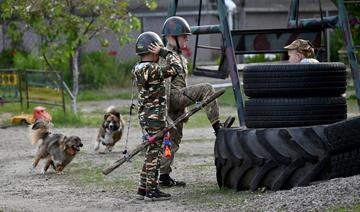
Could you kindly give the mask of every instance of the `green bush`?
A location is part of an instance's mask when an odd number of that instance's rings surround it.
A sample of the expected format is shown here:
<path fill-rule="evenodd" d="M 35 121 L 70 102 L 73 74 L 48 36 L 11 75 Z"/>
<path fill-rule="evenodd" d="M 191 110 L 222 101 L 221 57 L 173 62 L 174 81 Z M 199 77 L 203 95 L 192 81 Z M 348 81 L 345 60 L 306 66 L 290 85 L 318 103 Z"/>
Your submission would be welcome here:
<path fill-rule="evenodd" d="M 98 89 L 104 87 L 124 87 L 131 86 L 132 79 L 131 74 L 131 70 L 137 61 L 137 58 L 133 58 L 129 60 L 119 63 L 114 55 L 102 51 L 98 51 L 86 54 L 83 54 L 80 60 L 80 86 L 84 88 Z M 49 70 L 48 66 L 43 58 L 34 54 L 9 49 L 5 49 L 0 54 L 0 68 L 14 68 L 19 70 L 30 69 Z M 72 74 L 70 70 L 69 60 L 61 60 L 63 61 L 48 59 L 51 65 L 54 70 L 59 71 L 63 73 L 65 82 L 69 85 L 72 85 Z"/>
<path fill-rule="evenodd" d="M 0 68 L 13 68 L 14 61 L 14 57 L 17 53 L 17 51 L 13 49 L 4 49 L 4 50 L 0 52 Z"/>
<path fill-rule="evenodd" d="M 139 60 L 135 57 L 133 58 L 128 60 L 120 63 L 118 65 L 118 71 L 116 76 L 114 77 L 112 82 L 116 84 L 113 84 L 122 87 L 131 86 L 132 84 L 132 78 L 131 71 L 133 67 L 138 61 Z"/>
<path fill-rule="evenodd" d="M 99 88 L 109 86 L 118 86 L 122 87 L 126 86 L 131 85 L 131 70 L 135 63 L 136 63 L 136 59 L 131 59 L 131 60 L 120 63 L 117 62 L 115 57 L 106 53 L 102 51 L 97 51 L 82 56 L 81 60 L 80 73 L 80 84 L 84 87 L 95 88 Z"/>
<path fill-rule="evenodd" d="M 42 70 L 46 67 L 42 60 L 37 56 L 33 54 L 21 53 L 17 53 L 14 58 L 13 61 L 13 67 L 20 70 L 31 69 L 35 69 Z"/>
<path fill-rule="evenodd" d="M 250 56 L 244 57 L 244 62 L 247 63 L 258 63 L 274 61 L 279 61 L 281 58 L 281 53 L 277 53 L 279 54 L 275 54 L 274 57 L 270 57 L 268 56 L 267 58 L 266 54 L 257 54 Z"/>

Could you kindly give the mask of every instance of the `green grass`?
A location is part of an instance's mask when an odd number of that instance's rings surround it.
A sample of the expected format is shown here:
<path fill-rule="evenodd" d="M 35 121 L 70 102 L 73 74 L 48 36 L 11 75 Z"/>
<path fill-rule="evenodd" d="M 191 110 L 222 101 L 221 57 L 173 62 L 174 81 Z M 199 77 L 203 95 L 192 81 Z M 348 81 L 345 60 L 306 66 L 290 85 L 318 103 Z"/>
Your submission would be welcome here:
<path fill-rule="evenodd" d="M 228 87 L 227 89 L 226 87 L 226 92 L 221 96 L 218 98 L 218 102 L 220 106 L 230 106 L 236 108 L 236 103 L 233 90 L 232 87 Z M 244 101 L 245 99 L 244 93 L 242 97 Z"/>
<path fill-rule="evenodd" d="M 353 205 L 348 207 L 344 207 L 342 206 L 329 209 L 329 211 L 334 212 L 356 212 L 360 211 L 360 203 L 357 203 Z"/>
<path fill-rule="evenodd" d="M 69 178 L 77 185 L 87 188 L 95 188 L 112 189 L 128 191 L 134 191 L 137 187 L 137 179 L 134 179 L 134 176 L 137 176 L 142 165 L 142 161 L 143 157 L 136 157 L 132 163 L 128 163 L 129 167 L 125 167 L 126 171 L 123 171 L 119 169 L 113 172 L 111 175 L 105 176 L 102 174 L 102 170 L 109 165 L 111 160 L 105 159 L 99 165 L 99 161 L 97 164 L 93 161 L 89 161 L 78 163 L 74 162 L 69 165 L 67 172 L 71 172 L 71 177 L 69 174 Z"/>
<path fill-rule="evenodd" d="M 105 88 L 107 89 L 91 90 L 87 90 L 79 92 L 78 99 L 79 102 L 86 101 L 96 101 L 114 99 L 131 99 L 131 89 L 117 88 Z M 137 94 L 134 90 L 134 97 L 135 99 Z"/>
<path fill-rule="evenodd" d="M 187 192 L 187 196 L 182 196 L 181 199 L 183 199 L 191 205 L 194 205 L 209 208 L 218 208 L 218 207 L 231 209 L 233 207 L 237 207 L 243 203 L 248 199 L 254 196 L 254 193 L 248 192 L 237 192 L 233 190 L 225 189 L 221 189 L 215 184 L 208 184 L 201 186 L 196 186 L 191 188 L 191 192 Z"/>
<path fill-rule="evenodd" d="M 55 127 L 79 127 L 88 126 L 97 127 L 101 122 L 101 118 L 104 114 L 105 108 L 98 109 L 89 113 L 79 113 L 76 115 L 72 114 L 70 107 L 70 101 L 66 100 L 67 107 L 66 108 L 66 113 L 64 114 L 61 107 L 50 106 L 44 105 L 52 116 Z M 131 99 L 131 89 L 111 88 L 105 88 L 107 89 L 95 90 L 87 90 L 79 92 L 78 101 L 80 103 L 88 101 L 96 101 L 114 99 Z M 225 94 L 218 98 L 218 102 L 220 106 L 220 120 L 223 121 L 230 115 L 237 117 L 235 101 L 232 88 L 227 88 Z M 34 107 L 40 104 L 30 104 L 30 108 L 27 110 L 25 102 L 22 109 L 19 103 L 6 103 L 2 106 L 0 106 L 0 115 L 3 113 L 9 113 L 10 115 L 31 114 Z M 198 128 L 211 127 L 206 115 L 205 110 L 201 110 L 197 114 L 193 115 L 185 125 L 186 128 Z M 357 114 L 359 113 L 359 111 L 353 87 L 349 86 L 347 93 L 347 99 L 348 113 Z M 119 112 L 123 115 L 127 124 L 129 110 L 128 106 L 118 107 Z M 132 117 L 132 126 L 138 127 L 137 115 L 137 111 L 135 110 Z M 6 125 L 10 124 L 10 119 L 0 117 L 0 125 Z M 244 96 L 242 100 L 246 100 Z M 234 122 L 234 126 L 238 125 Z M 236 117 L 236 122 L 238 121 Z"/>
<path fill-rule="evenodd" d="M 211 127 L 211 124 L 208 119 L 205 111 L 203 110 L 198 112 L 197 113 L 189 118 L 188 122 L 185 123 L 185 128 L 198 128 Z M 220 114 L 220 121 L 224 121 L 227 117 L 228 116 L 224 114 Z M 235 113 L 235 108 L 234 111 Z"/>

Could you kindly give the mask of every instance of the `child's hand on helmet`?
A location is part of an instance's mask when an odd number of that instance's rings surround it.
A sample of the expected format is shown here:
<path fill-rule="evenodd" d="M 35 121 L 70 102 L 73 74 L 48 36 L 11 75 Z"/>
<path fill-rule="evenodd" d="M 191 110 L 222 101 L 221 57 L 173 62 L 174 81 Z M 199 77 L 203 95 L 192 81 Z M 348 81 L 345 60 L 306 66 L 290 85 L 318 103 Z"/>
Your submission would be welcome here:
<path fill-rule="evenodd" d="M 156 54 L 159 54 L 160 50 L 162 47 L 157 43 L 151 43 L 148 47 L 149 52 Z"/>

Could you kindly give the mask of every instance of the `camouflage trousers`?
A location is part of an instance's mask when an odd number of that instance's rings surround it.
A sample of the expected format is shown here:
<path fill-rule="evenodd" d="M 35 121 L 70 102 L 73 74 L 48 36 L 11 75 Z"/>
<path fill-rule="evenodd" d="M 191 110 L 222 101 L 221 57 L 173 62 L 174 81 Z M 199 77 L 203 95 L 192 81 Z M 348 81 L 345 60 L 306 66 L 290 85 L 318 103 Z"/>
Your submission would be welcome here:
<path fill-rule="evenodd" d="M 190 86 L 180 89 L 171 89 L 169 110 L 168 115 L 172 120 L 175 120 L 185 112 L 187 107 L 195 103 L 183 94 L 183 92 L 194 100 L 197 101 L 201 101 L 211 95 L 215 93 L 215 91 L 211 84 L 207 83 L 203 83 L 195 85 Z M 183 136 L 183 123 L 179 123 L 176 127 L 176 129 L 171 131 L 172 149 L 171 148 L 172 153 L 170 158 L 163 157 L 161 161 L 160 174 L 168 174 L 172 171 L 171 167 L 173 163 L 175 154 L 178 150 Z M 207 117 L 211 124 L 212 124 L 219 120 L 219 108 L 216 100 L 206 106 L 205 109 Z"/>
<path fill-rule="evenodd" d="M 163 154 L 162 144 L 163 140 L 163 137 L 157 139 L 156 143 L 151 144 L 147 147 L 145 155 L 145 160 L 142 169 L 140 173 L 140 177 L 139 188 L 148 190 L 149 191 L 153 191 L 157 188 L 158 184 L 158 179 L 160 166 L 160 162 Z M 144 130 L 151 136 L 157 133 L 162 130 L 165 126 L 165 122 L 156 122 L 158 123 L 145 124 L 147 125 L 141 124 L 143 130 Z"/>

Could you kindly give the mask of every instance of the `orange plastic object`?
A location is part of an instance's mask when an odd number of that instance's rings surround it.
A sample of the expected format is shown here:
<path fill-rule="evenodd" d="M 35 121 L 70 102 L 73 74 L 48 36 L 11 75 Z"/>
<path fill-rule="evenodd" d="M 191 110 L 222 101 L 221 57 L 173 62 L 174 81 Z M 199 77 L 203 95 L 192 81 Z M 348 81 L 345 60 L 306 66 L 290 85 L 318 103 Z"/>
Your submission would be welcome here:
<path fill-rule="evenodd" d="M 32 115 L 28 114 L 23 114 L 11 117 L 11 123 L 14 124 L 33 124 L 36 120 L 41 119 L 48 121 L 51 121 L 52 117 L 51 116 L 46 110 L 46 108 L 41 106 L 38 106 L 33 109 L 33 113 Z"/>
<path fill-rule="evenodd" d="M 170 146 L 166 146 L 165 149 L 164 156 L 167 158 L 171 157 L 171 151 L 169 147 Z"/>

